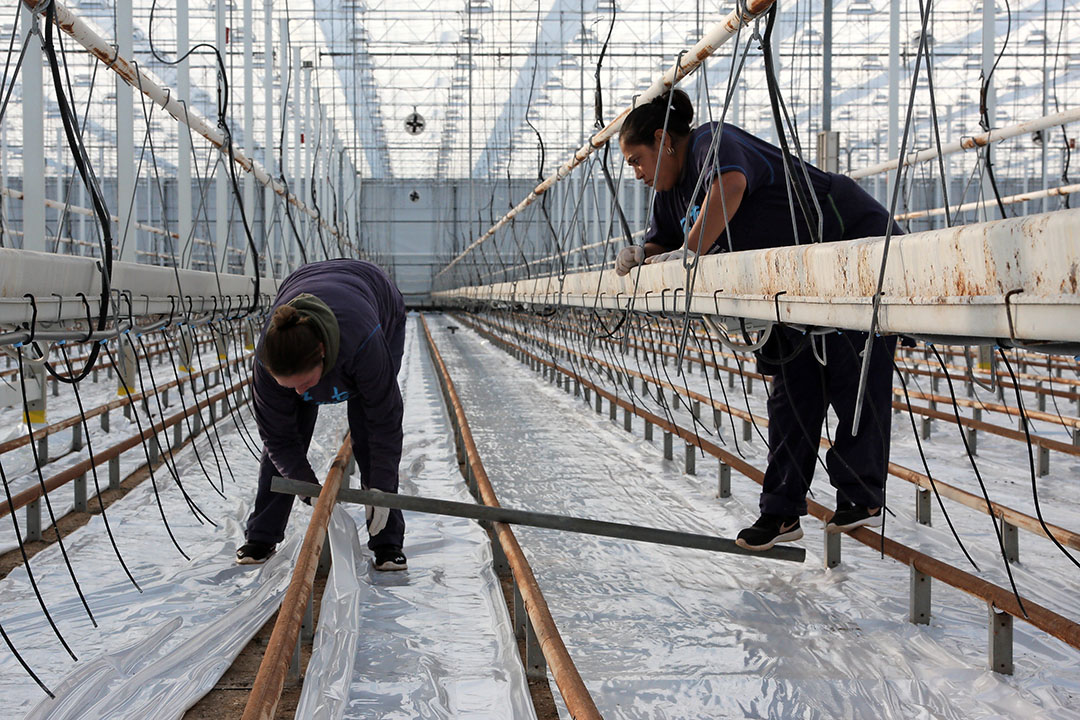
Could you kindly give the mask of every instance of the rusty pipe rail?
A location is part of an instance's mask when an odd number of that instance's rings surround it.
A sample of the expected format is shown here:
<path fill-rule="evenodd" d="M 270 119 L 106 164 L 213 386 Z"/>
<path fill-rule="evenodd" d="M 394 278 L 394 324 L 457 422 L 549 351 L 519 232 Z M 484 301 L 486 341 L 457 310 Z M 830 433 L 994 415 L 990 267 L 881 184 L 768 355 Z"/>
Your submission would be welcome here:
<path fill-rule="evenodd" d="M 982 147 L 1004 140 L 1080 120 L 1080 107 L 1027 121 L 1003 128 L 994 129 L 977 135 L 963 137 L 959 140 L 943 144 L 940 153 L 934 148 L 912 152 L 905 156 L 903 165 L 907 166 L 946 155 Z M 858 179 L 895 169 L 899 166 L 899 160 L 895 158 L 848 173 L 852 179 Z"/>
<path fill-rule="evenodd" d="M 577 670 L 562 639 L 531 568 L 511 528 L 503 523 L 493 523 L 493 529 L 510 566 L 545 659 L 560 692 L 574 720 L 603 720 Z M 483 503 L 495 507 L 500 506 L 475 445 L 469 425 L 452 379 L 431 334 L 425 319 L 421 314 L 421 321 L 430 352 L 436 366 L 452 417 L 458 429 L 468 465 L 470 466 Z"/>
<path fill-rule="evenodd" d="M 894 219 L 899 221 L 940 216 L 950 213 L 968 212 L 982 208 L 992 208 L 994 203 L 986 201 L 973 201 L 952 207 L 943 207 L 902 213 L 895 215 Z M 1001 198 L 1000 203 L 1004 205 L 1014 204 L 1031 200 L 1065 195 L 1080 192 L 1080 184 L 1072 184 L 1041 190 L 1021 193 Z"/>
<path fill-rule="evenodd" d="M 864 526 L 846 534 L 875 551 L 883 550 L 885 554 L 921 572 L 983 601 L 1000 611 L 1022 620 L 1075 648 L 1080 649 L 1080 624 L 1026 598 L 1022 610 L 1013 593 L 1006 589 L 872 531 Z M 476 328 L 478 332 L 500 347 L 510 348 L 578 382 L 617 406 L 638 416 L 722 461 L 740 473 L 759 484 L 763 482 L 764 473 L 741 458 L 696 435 L 693 431 L 671 423 L 667 419 L 649 412 L 605 390 L 581 375 L 528 351 L 487 330 Z M 825 522 L 832 512 L 821 504 L 808 500 L 808 513 Z"/>
<path fill-rule="evenodd" d="M 217 127 L 206 120 L 197 110 L 190 108 L 185 100 L 180 100 L 173 89 L 164 87 L 156 77 L 127 58 L 121 57 L 113 46 L 104 39 L 91 24 L 58 0 L 52 0 L 56 14 L 57 26 L 73 38 L 89 52 L 136 90 L 142 93 L 180 122 L 202 136 L 227 157 L 231 151 L 232 160 L 245 171 L 251 173 L 260 184 L 268 188 L 311 218 L 317 220 L 327 231 L 336 236 L 340 234 L 337 228 L 329 224 L 314 210 L 310 208 L 294 194 L 287 191 L 285 185 L 271 176 L 269 172 L 234 143 L 230 149 L 225 147 L 225 136 Z M 32 13 L 39 13 L 48 5 L 48 0 L 21 0 Z"/>
<path fill-rule="evenodd" d="M 291 579 L 279 611 L 278 616 L 242 716 L 242 720 L 272 720 L 275 715 L 289 667 L 299 635 L 308 600 L 311 594 L 323 545 L 326 540 L 328 524 L 346 468 L 352 455 L 351 438 L 347 434 L 333 462 L 323 485 L 324 490 L 316 501 Z"/>
<path fill-rule="evenodd" d="M 774 0 L 748 0 L 745 4 L 741 3 L 722 21 L 711 27 L 699 41 L 679 56 L 680 60 L 676 66 L 666 71 L 635 99 L 637 104 L 650 102 L 694 71 L 723 44 L 736 36 L 739 32 L 772 6 Z M 474 241 L 435 275 L 435 280 L 451 269 L 467 255 L 488 239 L 558 182 L 567 176 L 597 150 L 601 148 L 619 132 L 626 117 L 634 107 L 625 109 L 608 124 L 594 135 L 553 173 L 544 180 L 525 198 L 509 211 L 486 232 Z"/>

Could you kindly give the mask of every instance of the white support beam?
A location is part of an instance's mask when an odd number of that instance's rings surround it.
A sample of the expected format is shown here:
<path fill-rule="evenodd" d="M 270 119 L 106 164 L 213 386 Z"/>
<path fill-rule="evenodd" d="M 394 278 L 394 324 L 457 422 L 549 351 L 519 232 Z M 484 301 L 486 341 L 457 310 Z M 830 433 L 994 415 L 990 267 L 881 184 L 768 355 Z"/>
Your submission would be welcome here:
<path fill-rule="evenodd" d="M 1080 343 L 1080 211 L 1075 209 L 893 237 L 883 286 L 879 330 L 883 334 L 907 334 L 964 339 L 1012 339 L 1028 342 Z M 702 256 L 689 306 L 691 313 L 865 331 L 870 327 L 872 304 L 884 242 L 882 237 Z M 643 312 L 682 312 L 687 306 L 686 273 L 679 261 L 644 266 L 621 278 L 611 269 L 569 275 L 461 288 L 432 294 L 442 302 L 490 301 L 612 309 L 632 309 Z"/>

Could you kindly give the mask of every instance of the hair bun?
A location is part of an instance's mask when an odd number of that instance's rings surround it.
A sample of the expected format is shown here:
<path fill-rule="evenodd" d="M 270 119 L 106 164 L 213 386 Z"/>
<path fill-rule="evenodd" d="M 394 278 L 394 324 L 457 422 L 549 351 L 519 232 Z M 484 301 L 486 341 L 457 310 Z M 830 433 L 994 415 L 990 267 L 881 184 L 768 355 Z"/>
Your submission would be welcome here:
<path fill-rule="evenodd" d="M 682 124 L 690 125 L 693 121 L 694 111 L 692 103 L 688 94 L 680 88 L 672 88 L 652 100 L 652 103 L 656 103 L 662 107 L 666 113 L 670 101 L 670 113 L 672 118 L 676 119 Z"/>
<path fill-rule="evenodd" d="M 301 314 L 293 307 L 289 305 L 283 305 L 275 310 L 272 321 L 272 325 L 275 330 L 280 331 L 287 330 L 297 325 L 301 322 L 302 318 Z"/>

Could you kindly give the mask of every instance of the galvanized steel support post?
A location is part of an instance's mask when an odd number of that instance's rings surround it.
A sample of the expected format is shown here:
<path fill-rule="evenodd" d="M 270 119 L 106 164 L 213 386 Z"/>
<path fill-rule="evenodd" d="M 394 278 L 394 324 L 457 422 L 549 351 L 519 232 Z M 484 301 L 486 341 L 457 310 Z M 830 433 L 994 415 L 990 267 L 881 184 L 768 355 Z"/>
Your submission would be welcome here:
<path fill-rule="evenodd" d="M 997 611 L 992 604 L 988 604 L 988 659 L 990 669 L 1001 674 L 1013 675 L 1013 616 L 1007 613 Z"/>
<path fill-rule="evenodd" d="M 928 526 L 932 525 L 932 520 L 931 511 L 932 507 L 931 500 L 931 491 L 927 489 L 916 486 L 916 521 L 920 524 Z"/>
<path fill-rule="evenodd" d="M 824 564 L 826 568 L 836 568 L 841 562 L 841 533 L 831 533 L 826 531 L 824 534 Z"/>
<path fill-rule="evenodd" d="M 932 586 L 931 577 L 911 566 L 910 571 L 909 610 L 909 621 L 915 624 L 929 624 L 931 613 L 931 600 Z"/>
<path fill-rule="evenodd" d="M 42 540 L 41 502 L 38 498 L 29 502 L 26 506 L 26 527 L 24 536 L 24 540 L 30 542 Z"/>
<path fill-rule="evenodd" d="M 1005 557 L 1008 562 L 1013 563 L 1019 562 L 1019 550 L 1018 527 L 1009 523 L 1003 516 L 999 522 Z"/>
<path fill-rule="evenodd" d="M 731 468 L 722 460 L 719 461 L 718 482 L 718 487 L 717 498 L 727 498 L 731 496 Z"/>

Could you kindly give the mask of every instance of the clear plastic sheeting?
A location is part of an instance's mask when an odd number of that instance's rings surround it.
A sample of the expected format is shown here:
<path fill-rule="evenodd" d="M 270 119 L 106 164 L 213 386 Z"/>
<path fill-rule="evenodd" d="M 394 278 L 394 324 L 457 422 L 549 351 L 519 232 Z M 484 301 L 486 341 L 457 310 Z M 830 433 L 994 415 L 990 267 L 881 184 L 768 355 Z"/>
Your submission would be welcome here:
<path fill-rule="evenodd" d="M 525 528 L 516 530 L 570 653 L 604 717 L 608 720 L 734 718 L 1023 718 L 1053 720 L 1080 718 L 1080 653 L 1019 620 L 1014 623 L 1015 676 L 997 675 L 987 668 L 987 607 L 977 599 L 935 582 L 930 626 L 908 623 L 909 568 L 846 539 L 840 568 L 823 569 L 821 523 L 805 518 L 807 561 L 799 565 Z M 682 444 L 676 443 L 677 463 L 662 460 L 660 432 L 653 443 L 642 441 L 640 419 L 630 434 L 601 414 L 530 371 L 472 331 L 446 332 L 450 319 L 432 318 L 430 325 L 462 398 L 478 448 L 498 496 L 508 506 L 731 537 L 756 518 L 759 486 L 732 473 L 732 498 L 716 499 L 717 465 L 712 457 L 698 458 L 696 477 L 682 473 Z M 924 551 L 951 559 L 957 553 L 945 527 L 917 527 L 904 487 L 894 483 L 889 534 L 907 542 L 918 533 Z M 969 547 L 978 548 L 980 566 L 993 565 L 994 530 L 989 518 L 957 509 L 952 514 Z M 894 458 L 908 465 L 915 448 L 909 430 L 898 418 Z M 1025 535 L 1026 555 L 1037 568 L 1055 553 L 1047 541 Z M 1076 571 L 1061 558 L 1044 580 L 1075 591 Z M 1017 479 L 1026 477 L 1025 459 L 1015 454 L 995 469 Z M 757 466 L 764 466 L 763 445 L 757 437 L 740 448 Z M 831 505 L 832 488 L 819 476 L 816 500 Z M 729 429 L 725 439 L 734 453 Z"/>
<path fill-rule="evenodd" d="M 410 568 L 405 572 L 374 572 L 366 545 L 363 505 L 339 505 L 332 517 L 329 534 L 334 561 L 323 597 L 315 643 L 296 716 L 303 719 L 379 718 L 386 720 L 465 718 L 472 720 L 531 720 L 535 717 L 500 585 L 493 571 L 490 542 L 485 532 L 473 521 L 406 512 L 406 547 Z M 419 335 L 416 318 L 410 318 L 401 381 L 405 405 L 401 492 L 467 502 L 471 501 L 458 469 L 452 436 L 430 358 Z"/>
<path fill-rule="evenodd" d="M 243 526 L 255 496 L 258 439 L 240 436 L 241 423 L 226 416 L 218 424 L 222 442 L 216 449 L 227 456 L 235 484 L 223 464 L 225 499 L 210 486 L 189 447 L 176 454 L 180 477 L 189 496 L 217 525 L 196 519 L 164 465 L 154 473 L 164 510 L 177 541 L 191 559 L 186 561 L 171 542 L 156 505 L 153 484 L 147 479 L 106 510 L 121 552 L 143 592 L 136 590 L 125 576 L 111 548 L 100 514 L 65 539 L 68 553 L 99 627 L 93 627 L 76 596 L 56 544 L 30 560 L 52 616 L 80 659 L 73 663 L 52 633 L 35 600 L 24 567 L 17 568 L 0 582 L 3 626 L 30 665 L 58 697 L 49 700 L 5 649 L 0 655 L 0 718 L 141 720 L 178 718 L 212 687 L 259 628 L 275 613 L 287 586 L 311 508 L 296 502 L 287 534 L 276 555 L 262 566 L 236 566 L 234 552 L 243 539 Z M 325 473 L 345 431 L 344 411 L 328 408 L 321 413 L 309 455 L 317 474 Z M 213 433 L 199 436 L 200 452 L 215 484 L 220 483 L 208 439 L 218 440 Z M 254 422 L 244 405 L 246 429 L 254 434 Z"/>

